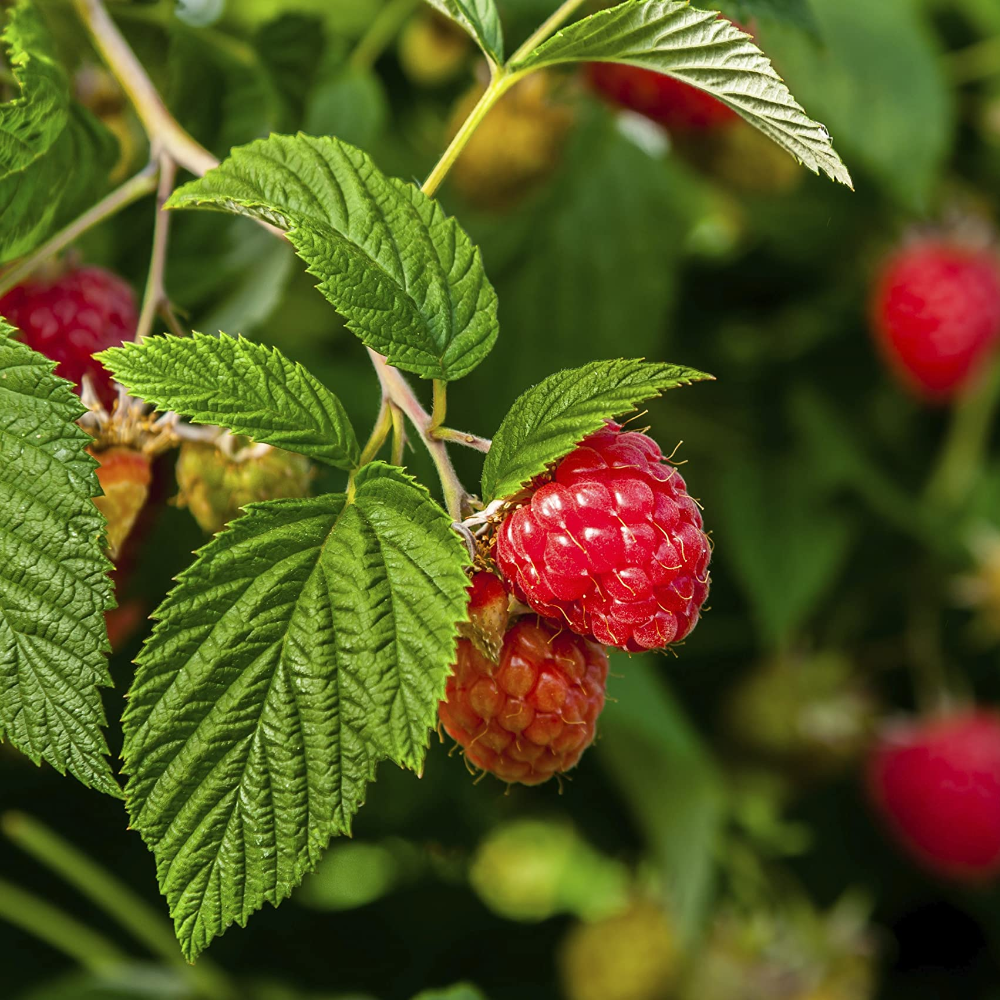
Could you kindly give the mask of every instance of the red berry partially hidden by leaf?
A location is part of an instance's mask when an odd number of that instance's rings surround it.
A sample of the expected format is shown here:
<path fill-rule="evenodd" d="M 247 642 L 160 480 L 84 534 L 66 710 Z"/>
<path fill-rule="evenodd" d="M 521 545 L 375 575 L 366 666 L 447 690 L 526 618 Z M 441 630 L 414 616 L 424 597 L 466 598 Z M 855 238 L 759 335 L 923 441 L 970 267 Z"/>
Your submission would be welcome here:
<path fill-rule="evenodd" d="M 735 123 L 739 118 L 736 112 L 708 93 L 665 74 L 634 66 L 607 62 L 596 62 L 587 65 L 587 79 L 595 90 L 615 103 L 643 115 L 673 131 L 684 132 L 696 132 L 709 131 Z"/>
<path fill-rule="evenodd" d="M 986 360 L 1000 342 L 1000 264 L 994 252 L 939 238 L 925 239 L 903 248 L 886 263 L 875 283 L 871 308 L 873 332 L 880 349 L 892 368 L 911 389 L 929 401 L 946 402 L 960 393 L 981 371 Z"/>
<path fill-rule="evenodd" d="M 898 839 L 925 866 L 936 873 L 976 881 L 1000 873 L 1000 717 L 992 712 L 972 710 L 939 719 L 923 720 L 891 727 L 883 736 L 869 761 L 868 778 L 871 795 Z"/>
<path fill-rule="evenodd" d="M 53 280 L 30 280 L 12 290 L 0 299 L 0 315 L 20 330 L 22 342 L 57 363 L 56 374 L 80 386 L 85 375 L 89 375 L 98 397 L 109 410 L 113 404 L 115 396 L 110 375 L 91 355 L 133 338 L 138 318 L 135 297 L 131 288 L 123 279 L 103 268 L 89 266 L 69 269 Z"/>
<path fill-rule="evenodd" d="M 495 560 L 517 597 L 538 612 L 602 643 L 633 651 L 662 648 L 687 636 L 694 627 L 708 593 L 710 548 L 698 506 L 687 494 L 685 483 L 677 469 L 666 462 L 656 442 L 643 433 L 622 431 L 618 424 L 609 424 L 557 463 L 552 480 L 535 491 L 527 504 L 514 510 L 501 524 L 496 537 Z"/>
<path fill-rule="evenodd" d="M 136 521 L 148 497 L 151 478 L 150 457 L 132 448 L 116 446 L 94 453 L 99 463 L 97 473 L 104 495 L 93 500 L 107 521 L 107 540 L 109 556 L 113 559 L 119 554 Z"/>
<path fill-rule="evenodd" d="M 454 672 L 447 682 L 446 697 L 438 709 L 444 729 L 461 745 L 470 763 L 508 782 L 538 784 L 573 767 L 594 738 L 597 718 L 604 705 L 608 663 L 606 652 L 599 646 L 531 615 L 520 618 L 506 631 L 498 663 L 493 663 L 467 639 L 459 639 Z"/>

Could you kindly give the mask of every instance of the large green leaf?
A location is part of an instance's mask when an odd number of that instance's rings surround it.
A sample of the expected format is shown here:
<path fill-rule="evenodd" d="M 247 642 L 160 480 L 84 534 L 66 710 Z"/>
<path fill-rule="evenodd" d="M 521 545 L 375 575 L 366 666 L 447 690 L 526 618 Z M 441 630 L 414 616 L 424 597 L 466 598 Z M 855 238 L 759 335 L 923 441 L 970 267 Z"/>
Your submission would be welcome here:
<path fill-rule="evenodd" d="M 102 352 L 97 357 L 129 391 L 164 411 L 172 410 L 199 423 L 219 425 L 257 441 L 293 451 L 342 469 L 352 469 L 359 457 L 359 448 L 353 427 L 339 399 L 305 369 L 284 357 L 279 351 L 240 337 L 213 337 L 195 332 L 191 338 L 168 336 L 147 338 L 142 344 L 131 343 Z"/>
<path fill-rule="evenodd" d="M 444 513 L 415 482 L 400 471 L 376 462 L 358 473 L 352 498 L 336 495 L 249 505 L 247 514 L 207 545 L 157 612 L 159 622 L 143 650 L 125 719 L 129 815 L 156 855 L 160 885 L 167 898 L 183 950 L 192 959 L 233 921 L 241 924 L 266 901 L 277 905 L 316 863 L 331 834 L 347 833 L 380 758 L 419 770 L 455 649 L 457 622 L 464 617 L 467 554 Z"/>
<path fill-rule="evenodd" d="M 685 0 L 630 0 L 569 25 L 511 66 L 515 72 L 580 61 L 607 61 L 625 63 L 668 74 L 718 98 L 813 171 L 849 185 L 852 179 L 833 147 L 828 129 L 808 117 L 750 36 L 718 17 L 715 12 L 691 8 Z"/>
<path fill-rule="evenodd" d="M 494 63 L 499 64 L 503 61 L 503 34 L 499 16 L 494 0 L 426 0 L 430 5 L 459 24 L 477 43 L 483 51 Z"/>
<path fill-rule="evenodd" d="M 495 435 L 484 465 L 482 483 L 484 498 L 511 496 L 550 464 L 566 454 L 587 435 L 596 431 L 610 418 L 632 411 L 638 402 L 660 395 L 664 390 L 713 377 L 683 366 L 644 362 L 640 359 L 594 361 L 588 365 L 555 373 L 529 389 L 516 400 Z"/>
<path fill-rule="evenodd" d="M 320 290 L 334 304 L 364 343 L 388 357 L 390 363 L 428 378 L 457 379 L 475 367 L 490 350 L 498 334 L 496 295 L 484 272 L 479 252 L 456 222 L 413 185 L 384 176 L 366 153 L 336 138 L 274 135 L 237 149 L 219 167 L 174 192 L 167 204 L 171 208 L 208 207 L 261 219 L 282 228 L 319 283 Z"/>
<path fill-rule="evenodd" d="M 55 59 L 53 42 L 36 5 L 30 0 L 21 0 L 11 11 L 0 41 L 7 52 L 7 60 L 20 91 L 17 97 L 0 105 L 0 179 L 25 168 L 48 150 L 66 125 L 69 103 L 69 89 L 66 75 Z"/>
<path fill-rule="evenodd" d="M 26 168 L 0 178 L 0 264 L 29 252 L 56 230 L 93 204 L 106 188 L 108 175 L 117 155 L 117 145 L 114 138 L 95 116 L 79 105 L 71 105 L 67 124 L 49 148 Z"/>
<path fill-rule="evenodd" d="M 4 511 L 0 540 L 0 735 L 37 763 L 45 760 L 61 773 L 69 772 L 85 784 L 115 796 L 120 793 L 106 758 L 107 747 L 102 730 L 105 721 L 100 688 L 111 684 L 105 658 L 109 648 L 103 612 L 114 606 L 108 563 L 103 553 L 104 520 L 91 498 L 100 494 L 93 458 L 84 450 L 91 439 L 74 421 L 85 411 L 69 383 L 53 375 L 54 363 L 10 338 L 15 330 L 0 320 L 0 510 Z"/>

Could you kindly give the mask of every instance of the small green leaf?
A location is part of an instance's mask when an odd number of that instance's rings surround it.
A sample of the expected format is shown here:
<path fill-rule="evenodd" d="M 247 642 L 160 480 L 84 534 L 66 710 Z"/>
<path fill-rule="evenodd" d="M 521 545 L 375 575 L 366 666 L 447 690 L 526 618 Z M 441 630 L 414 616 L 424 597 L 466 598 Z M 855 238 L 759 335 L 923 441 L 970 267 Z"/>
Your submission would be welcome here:
<path fill-rule="evenodd" d="M 28 253 L 50 235 L 92 205 L 107 187 L 107 176 L 118 154 L 117 143 L 106 127 L 84 107 L 70 105 L 68 122 L 49 149 L 23 170 L 9 174 L 0 180 L 0 264 Z"/>
<path fill-rule="evenodd" d="M 633 360 L 597 361 L 582 367 L 557 372 L 526 391 L 515 401 L 496 434 L 484 465 L 482 483 L 484 497 L 493 498 L 513 495 L 526 483 L 568 452 L 586 436 L 598 430 L 607 420 L 633 410 L 638 402 L 660 395 L 662 391 L 696 381 L 711 379 L 710 375 L 680 366 Z"/>
<path fill-rule="evenodd" d="M 467 553 L 442 509 L 403 471 L 375 462 L 359 472 L 351 500 L 341 494 L 248 505 L 247 513 L 209 543 L 156 613 L 159 622 L 137 661 L 138 670 L 124 721 L 128 803 L 132 822 L 155 853 L 161 889 L 166 895 L 184 953 L 192 960 L 234 921 L 242 924 L 266 901 L 277 906 L 315 865 L 332 834 L 347 833 L 380 758 L 419 770 L 454 655 L 458 621 L 465 617 Z"/>
<path fill-rule="evenodd" d="M 91 497 L 101 494 L 94 459 L 84 450 L 92 438 L 74 423 L 85 411 L 69 383 L 53 375 L 54 363 L 11 338 L 15 329 L 0 320 L 0 508 L 4 513 L 0 550 L 0 734 L 37 764 L 44 760 L 61 773 L 69 772 L 86 785 L 115 796 L 121 795 L 105 755 L 108 751 L 102 730 L 105 720 L 99 688 L 112 684 L 104 657 L 109 648 L 103 612 L 114 607 L 108 562 L 103 553 L 105 523 Z"/>
<path fill-rule="evenodd" d="M 486 1000 L 485 995 L 476 987 L 467 983 L 461 983 L 450 987 L 423 991 L 411 1000 Z"/>
<path fill-rule="evenodd" d="M 287 231 L 289 239 L 318 281 L 320 290 L 346 318 L 348 327 L 368 346 L 388 357 L 389 363 L 422 376 L 450 380 L 464 376 L 487 355 L 498 335 L 496 295 L 484 272 L 480 253 L 454 219 L 411 184 L 384 176 L 366 153 L 335 138 L 275 135 L 236 149 L 220 166 L 174 192 L 167 204 L 170 208 L 207 207 L 261 219 Z"/>
<path fill-rule="evenodd" d="M 628 0 L 568 26 L 511 66 L 515 72 L 580 61 L 607 61 L 625 63 L 663 73 L 703 90 L 725 103 L 811 170 L 851 186 L 851 177 L 834 149 L 828 129 L 808 117 L 750 36 L 711 12 L 690 7 L 685 0 Z"/>
<path fill-rule="evenodd" d="M 273 445 L 343 469 L 352 469 L 359 459 L 359 448 L 353 427 L 339 399 L 303 367 L 286 359 L 276 348 L 264 346 L 241 337 L 214 337 L 195 332 L 191 338 L 160 336 L 106 350 L 97 356 L 120 383 L 161 411 L 172 410 L 199 423 L 219 425 L 262 443 Z"/>
<path fill-rule="evenodd" d="M 36 5 L 30 0 L 21 0 L 12 10 L 0 41 L 7 52 L 7 60 L 21 92 L 17 97 L 0 105 L 0 179 L 25 168 L 46 152 L 63 130 L 67 122 L 69 103 L 69 89 L 66 75 L 55 59 L 53 42 Z"/>
<path fill-rule="evenodd" d="M 500 19 L 494 0 L 426 0 L 430 5 L 459 24 L 477 43 L 483 51 L 498 66 L 503 60 L 504 41 Z"/>

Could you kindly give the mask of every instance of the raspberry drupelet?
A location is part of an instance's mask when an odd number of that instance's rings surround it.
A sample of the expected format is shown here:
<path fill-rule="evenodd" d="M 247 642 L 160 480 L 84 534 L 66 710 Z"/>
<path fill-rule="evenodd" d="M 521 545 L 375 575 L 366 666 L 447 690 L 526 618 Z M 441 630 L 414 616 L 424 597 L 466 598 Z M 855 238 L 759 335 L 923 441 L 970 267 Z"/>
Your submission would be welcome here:
<path fill-rule="evenodd" d="M 538 488 L 527 503 L 508 514 L 497 531 L 494 555 L 515 596 L 537 612 L 603 644 L 634 651 L 662 648 L 687 636 L 695 626 L 709 589 L 710 545 L 697 504 L 687 494 L 685 482 L 675 467 L 667 463 L 657 443 L 643 433 L 625 431 L 611 422 L 557 463 L 551 481 Z"/>
<path fill-rule="evenodd" d="M 608 665 L 607 655 L 601 647 L 531 614 L 515 620 L 505 633 L 496 664 L 469 638 L 459 639 L 455 666 L 438 711 L 445 731 L 463 748 L 469 763 L 506 781 L 536 785 L 575 766 L 595 737 L 597 719 L 604 705 Z M 475 589 L 469 606 L 474 623 L 477 618 Z M 478 573 L 477 580 L 491 574 Z"/>

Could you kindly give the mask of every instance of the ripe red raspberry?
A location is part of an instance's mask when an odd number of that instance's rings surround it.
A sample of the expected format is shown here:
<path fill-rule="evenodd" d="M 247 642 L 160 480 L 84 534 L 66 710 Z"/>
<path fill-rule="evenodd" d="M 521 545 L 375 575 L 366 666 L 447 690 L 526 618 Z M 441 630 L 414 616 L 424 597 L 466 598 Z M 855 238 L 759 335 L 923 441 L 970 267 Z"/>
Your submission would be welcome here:
<path fill-rule="evenodd" d="M 688 494 L 678 469 L 666 463 L 657 443 L 641 432 L 623 432 L 618 425 L 610 423 L 557 463 L 552 481 L 536 490 L 527 504 L 514 510 L 501 524 L 496 536 L 495 559 L 516 596 L 538 612 L 602 643 L 633 651 L 660 648 L 684 638 L 693 629 L 708 593 L 710 548 L 698 507 Z"/>
<path fill-rule="evenodd" d="M 605 62 L 595 62 L 587 65 L 587 78 L 593 88 L 614 103 L 637 112 L 673 131 L 682 132 L 701 132 L 714 130 L 734 123 L 740 119 L 736 112 L 708 93 L 665 74 L 629 65 Z"/>
<path fill-rule="evenodd" d="M 109 410 L 115 399 L 110 375 L 91 355 L 134 337 L 138 317 L 134 292 L 123 279 L 102 268 L 89 266 L 67 270 L 54 280 L 30 279 L 0 298 L 0 316 L 19 329 L 23 343 L 58 363 L 56 373 L 80 386 L 84 375 L 89 375 L 99 398 Z"/>
<path fill-rule="evenodd" d="M 604 705 L 608 662 L 604 649 L 531 614 L 517 619 L 505 633 L 498 661 L 494 663 L 467 638 L 459 639 L 454 673 L 448 679 L 445 699 L 438 708 L 443 728 L 462 746 L 470 763 L 508 782 L 538 784 L 573 767 L 595 737 L 596 721 Z M 469 612 L 476 618 L 474 592 Z"/>
<path fill-rule="evenodd" d="M 873 800 L 902 844 L 930 870 L 957 878 L 980 881 L 1000 872 L 1000 717 L 991 711 L 971 710 L 940 719 L 920 720 L 891 728 L 883 736 L 868 764 L 868 783 Z"/>
<path fill-rule="evenodd" d="M 969 247 L 940 238 L 928 238 L 903 248 L 885 264 L 874 285 L 871 307 L 873 334 L 888 363 L 911 389 L 929 401 L 945 402 L 958 395 L 983 368 L 983 362 L 1000 341 L 1000 265 L 993 252 Z"/>

